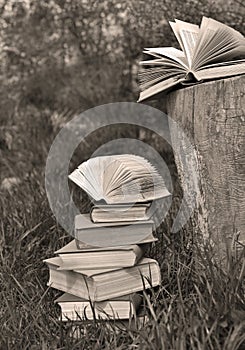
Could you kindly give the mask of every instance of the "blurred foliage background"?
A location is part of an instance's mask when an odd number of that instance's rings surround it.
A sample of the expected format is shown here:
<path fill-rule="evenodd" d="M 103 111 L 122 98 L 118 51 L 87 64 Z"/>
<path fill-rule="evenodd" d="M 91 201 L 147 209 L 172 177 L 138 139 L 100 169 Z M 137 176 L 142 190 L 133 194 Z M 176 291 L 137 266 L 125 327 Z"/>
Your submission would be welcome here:
<path fill-rule="evenodd" d="M 99 0 L 0 0 L 0 129 L 0 142 L 1 162 L 4 167 L 1 178 L 22 177 L 37 168 L 42 174 L 47 152 L 53 139 L 62 125 L 77 113 L 99 104 L 123 101 L 136 101 L 138 94 L 137 77 L 138 64 L 143 47 L 162 46 L 178 46 L 167 20 L 177 18 L 199 24 L 203 15 L 209 16 L 225 23 L 243 32 L 244 6 L 241 0 L 232 1 L 180 0 Z M 7 187 L 13 185 L 7 181 Z M 15 168 L 18 163 L 18 172 Z"/>
<path fill-rule="evenodd" d="M 18 110 L 27 107 L 39 110 L 53 111 L 59 109 L 83 110 L 98 104 L 124 100 L 135 101 L 137 96 L 137 63 L 144 47 L 177 45 L 174 37 L 167 21 L 176 18 L 199 24 L 203 15 L 209 16 L 225 23 L 240 31 L 243 31 L 244 5 L 238 1 L 206 1 L 188 0 L 184 2 L 177 0 L 155 0 L 151 1 L 137 0 L 50 0 L 38 1 L 24 0 L 20 1 L 8 0 L 1 0 L 0 14 L 1 18 L 0 26 L 1 44 L 1 111 L 7 120 Z"/>

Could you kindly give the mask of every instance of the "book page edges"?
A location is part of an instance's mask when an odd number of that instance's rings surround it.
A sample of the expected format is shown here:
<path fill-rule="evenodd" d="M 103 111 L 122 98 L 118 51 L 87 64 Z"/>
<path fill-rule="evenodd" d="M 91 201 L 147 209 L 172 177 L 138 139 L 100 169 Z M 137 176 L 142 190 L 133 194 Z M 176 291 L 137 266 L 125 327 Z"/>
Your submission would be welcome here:
<path fill-rule="evenodd" d="M 75 217 L 75 228 L 76 230 L 91 229 L 111 227 L 121 226 L 138 225 L 146 225 L 151 224 L 151 226 L 154 222 L 150 219 L 148 220 L 136 221 L 123 222 L 103 223 L 93 223 L 90 219 L 90 214 L 80 214 Z"/>

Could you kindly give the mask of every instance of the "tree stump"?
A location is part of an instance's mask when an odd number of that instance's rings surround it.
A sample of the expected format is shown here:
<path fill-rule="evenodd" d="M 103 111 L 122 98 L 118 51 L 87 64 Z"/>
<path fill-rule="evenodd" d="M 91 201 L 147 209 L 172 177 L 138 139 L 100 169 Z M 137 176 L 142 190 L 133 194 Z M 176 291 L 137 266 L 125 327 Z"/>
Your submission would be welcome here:
<path fill-rule="evenodd" d="M 193 173 L 198 172 L 198 182 L 200 194 L 196 199 L 198 209 L 195 225 L 204 238 L 209 238 L 215 247 L 219 257 L 224 258 L 227 246 L 232 248 L 234 253 L 244 248 L 245 240 L 245 166 L 245 115 L 244 111 L 245 75 L 236 77 L 198 84 L 172 92 L 167 97 L 167 113 L 178 125 L 188 137 L 195 149 L 195 155 L 188 153 L 188 147 L 170 122 L 170 133 L 183 192 L 189 191 L 190 185 L 183 172 L 187 165 Z"/>

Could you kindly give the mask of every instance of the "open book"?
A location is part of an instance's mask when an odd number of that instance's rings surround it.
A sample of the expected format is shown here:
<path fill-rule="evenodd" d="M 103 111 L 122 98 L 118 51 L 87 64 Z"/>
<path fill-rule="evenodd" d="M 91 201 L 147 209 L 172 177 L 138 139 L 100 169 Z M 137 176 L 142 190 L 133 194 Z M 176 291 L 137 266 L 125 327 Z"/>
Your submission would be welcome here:
<path fill-rule="evenodd" d="M 167 90 L 180 83 L 184 85 L 194 83 L 200 81 L 226 77 L 245 73 L 245 40 L 242 34 L 224 24 L 210 18 L 203 17 L 200 26 L 178 20 L 169 23 L 179 43 L 181 50 L 171 47 L 145 48 L 144 53 L 148 55 L 149 59 L 140 62 L 139 79 L 139 84 L 141 92 L 138 101 L 142 101 L 154 95 Z"/>
<path fill-rule="evenodd" d="M 69 178 L 90 195 L 96 201 L 104 201 L 108 204 L 127 203 L 144 202 L 168 196 L 170 195 L 161 176 L 157 170 L 152 164 L 142 157 L 130 154 L 122 154 L 120 155 L 104 156 L 92 158 L 82 164 L 68 176 Z"/>

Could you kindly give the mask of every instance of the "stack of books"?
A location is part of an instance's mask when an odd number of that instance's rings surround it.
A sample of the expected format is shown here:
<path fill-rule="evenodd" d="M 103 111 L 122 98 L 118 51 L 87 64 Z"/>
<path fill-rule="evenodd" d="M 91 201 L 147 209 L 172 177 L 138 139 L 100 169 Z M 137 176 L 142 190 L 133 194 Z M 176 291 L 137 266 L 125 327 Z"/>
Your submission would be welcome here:
<path fill-rule="evenodd" d="M 55 252 L 56 256 L 44 261 L 48 264 L 50 275 L 48 285 L 65 293 L 55 301 L 61 306 L 62 321 L 88 321 L 96 319 L 108 320 L 113 319 L 126 320 L 135 317 L 142 301 L 142 291 L 159 285 L 161 278 L 159 266 L 156 260 L 145 257 L 145 252 L 150 245 L 157 240 L 153 235 L 154 222 L 151 218 L 152 214 L 151 203 L 156 199 L 166 197 L 170 195 L 161 176 L 157 171 L 148 161 L 141 157 L 132 155 L 119 155 L 92 158 L 80 165 L 69 177 L 73 181 L 83 189 L 96 201 L 90 213 L 77 215 L 75 219 L 75 239 L 62 248 Z"/>

